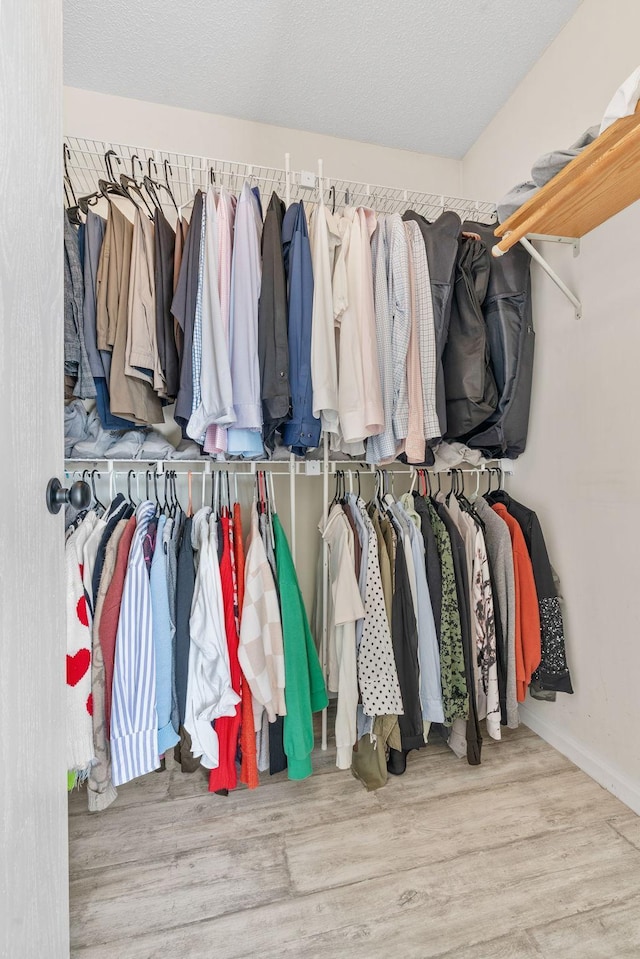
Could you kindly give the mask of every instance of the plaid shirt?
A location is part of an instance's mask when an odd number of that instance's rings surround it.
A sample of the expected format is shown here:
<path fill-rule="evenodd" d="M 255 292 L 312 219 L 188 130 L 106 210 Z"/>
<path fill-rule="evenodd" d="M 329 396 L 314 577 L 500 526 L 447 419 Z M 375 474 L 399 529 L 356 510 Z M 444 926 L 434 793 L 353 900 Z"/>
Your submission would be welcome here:
<path fill-rule="evenodd" d="M 436 344 L 434 318 L 429 269 L 424 241 L 418 224 L 411 219 L 404 224 L 410 233 L 415 289 L 415 307 L 418 332 L 425 436 L 427 440 L 432 440 L 441 436 L 436 409 Z"/>

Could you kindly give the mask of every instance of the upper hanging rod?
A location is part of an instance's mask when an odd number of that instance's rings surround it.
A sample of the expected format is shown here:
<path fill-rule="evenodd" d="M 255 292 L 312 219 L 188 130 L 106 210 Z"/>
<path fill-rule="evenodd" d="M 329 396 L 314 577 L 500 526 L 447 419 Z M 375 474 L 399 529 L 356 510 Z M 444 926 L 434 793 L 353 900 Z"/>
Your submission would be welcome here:
<path fill-rule="evenodd" d="M 246 178 L 253 180 L 258 184 L 285 194 L 288 188 L 292 200 L 317 201 L 317 192 L 303 185 L 300 171 L 249 163 L 182 154 L 170 151 L 70 136 L 64 138 L 69 150 L 68 169 L 77 192 L 88 193 L 93 191 L 98 178 L 104 175 L 104 155 L 110 148 L 130 166 L 132 156 L 137 156 L 145 166 L 151 158 L 160 170 L 167 159 L 172 169 L 171 184 L 180 205 L 192 197 L 195 189 L 206 189 L 211 181 L 211 171 L 215 174 L 216 182 L 237 191 Z M 436 217 L 445 210 L 457 211 L 461 217 L 489 222 L 495 219 L 495 203 L 491 202 L 368 183 L 349 179 L 326 176 L 323 194 L 326 203 L 333 188 L 339 205 L 367 205 L 384 213 L 399 212 L 411 208 L 427 217 Z"/>

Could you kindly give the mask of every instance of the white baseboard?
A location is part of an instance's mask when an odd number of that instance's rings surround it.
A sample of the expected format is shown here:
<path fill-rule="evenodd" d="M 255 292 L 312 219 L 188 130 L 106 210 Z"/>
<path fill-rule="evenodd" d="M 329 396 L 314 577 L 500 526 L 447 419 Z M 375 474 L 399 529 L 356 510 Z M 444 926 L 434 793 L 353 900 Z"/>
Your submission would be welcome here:
<path fill-rule="evenodd" d="M 635 782 L 611 767 L 590 751 L 582 744 L 530 710 L 526 706 L 521 704 L 519 710 L 521 722 L 565 756 L 637 814 L 640 815 L 640 782 Z"/>

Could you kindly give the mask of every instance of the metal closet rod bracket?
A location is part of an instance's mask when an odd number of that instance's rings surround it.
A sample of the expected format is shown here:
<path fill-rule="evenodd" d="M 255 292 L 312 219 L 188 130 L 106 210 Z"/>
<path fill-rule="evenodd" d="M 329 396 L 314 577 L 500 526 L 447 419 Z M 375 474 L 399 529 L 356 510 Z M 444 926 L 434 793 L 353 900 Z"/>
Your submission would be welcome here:
<path fill-rule="evenodd" d="M 568 287 L 553 269 L 537 249 L 531 244 L 531 239 L 569 244 L 573 245 L 573 253 L 574 257 L 580 254 L 580 242 L 578 238 L 564 237 L 539 234 L 530 234 L 526 237 L 522 237 L 519 241 L 533 259 L 544 271 L 572 304 L 574 308 L 576 320 L 582 320 L 582 302 Z M 492 249 L 492 256 L 501 257 L 506 251 L 501 250 L 497 244 Z"/>

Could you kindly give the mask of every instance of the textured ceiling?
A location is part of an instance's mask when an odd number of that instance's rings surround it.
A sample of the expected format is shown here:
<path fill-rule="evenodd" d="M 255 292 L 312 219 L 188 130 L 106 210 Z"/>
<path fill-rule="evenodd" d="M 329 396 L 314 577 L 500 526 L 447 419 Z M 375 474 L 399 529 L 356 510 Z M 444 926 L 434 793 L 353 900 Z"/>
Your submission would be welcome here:
<path fill-rule="evenodd" d="M 315 0 L 109 0 L 65 0 L 65 84 L 92 90 L 455 158 L 461 158 L 578 6 L 581 0 Z"/>

